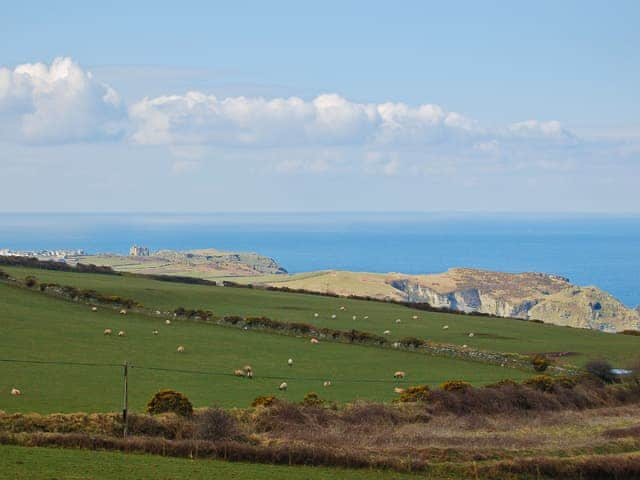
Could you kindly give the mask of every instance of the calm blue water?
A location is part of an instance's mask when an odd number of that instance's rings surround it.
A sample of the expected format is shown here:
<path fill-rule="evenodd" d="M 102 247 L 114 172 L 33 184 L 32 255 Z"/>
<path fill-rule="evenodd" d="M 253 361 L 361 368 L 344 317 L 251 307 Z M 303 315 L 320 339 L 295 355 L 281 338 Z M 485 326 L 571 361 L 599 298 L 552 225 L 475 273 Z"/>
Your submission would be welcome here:
<path fill-rule="evenodd" d="M 82 248 L 91 252 L 126 253 L 131 244 L 142 244 L 154 249 L 186 249 L 212 247 L 231 250 L 254 251 L 273 257 L 290 272 L 324 269 L 345 269 L 358 271 L 421 273 L 442 271 L 455 265 L 507 271 L 538 271 L 562 274 L 578 285 L 596 285 L 610 292 L 630 307 L 640 304 L 640 217 L 475 215 L 457 214 L 407 214 L 0 214 L 0 248 L 29 249 Z"/>

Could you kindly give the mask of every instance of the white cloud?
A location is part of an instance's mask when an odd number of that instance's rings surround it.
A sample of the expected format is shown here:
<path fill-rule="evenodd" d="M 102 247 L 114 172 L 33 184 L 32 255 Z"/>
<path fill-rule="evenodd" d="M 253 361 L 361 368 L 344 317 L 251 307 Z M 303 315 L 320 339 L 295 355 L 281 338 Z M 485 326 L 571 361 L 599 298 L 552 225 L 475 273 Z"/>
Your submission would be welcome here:
<path fill-rule="evenodd" d="M 69 58 L 57 58 L 49 65 L 41 63 L 19 65 L 12 70 L 0 67 L 0 135 L 3 139 L 27 143 L 60 143 L 101 139 L 115 136 L 122 131 L 126 113 L 116 92 L 108 86 L 96 81 L 90 73 L 83 70 Z"/>

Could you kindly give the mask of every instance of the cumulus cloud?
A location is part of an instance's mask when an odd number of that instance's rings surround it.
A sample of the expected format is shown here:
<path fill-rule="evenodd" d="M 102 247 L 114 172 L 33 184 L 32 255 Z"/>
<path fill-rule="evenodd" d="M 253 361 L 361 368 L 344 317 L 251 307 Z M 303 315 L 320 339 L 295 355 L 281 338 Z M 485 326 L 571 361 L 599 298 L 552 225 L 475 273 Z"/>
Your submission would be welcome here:
<path fill-rule="evenodd" d="M 60 143 L 101 139 L 117 136 L 123 129 L 126 112 L 117 93 L 110 87 L 97 81 L 90 72 L 85 71 L 69 58 L 57 58 L 49 65 L 41 63 L 19 65 L 13 69 L 0 68 L 0 135 L 2 139 L 30 143 Z"/>

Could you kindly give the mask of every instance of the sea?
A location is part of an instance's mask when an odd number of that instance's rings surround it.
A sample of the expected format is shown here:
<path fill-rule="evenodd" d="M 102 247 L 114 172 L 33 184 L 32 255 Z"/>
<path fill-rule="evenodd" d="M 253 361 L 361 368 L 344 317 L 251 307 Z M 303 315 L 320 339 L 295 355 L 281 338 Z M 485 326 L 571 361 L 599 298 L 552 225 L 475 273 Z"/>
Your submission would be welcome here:
<path fill-rule="evenodd" d="M 329 269 L 377 272 L 401 272 L 411 274 L 441 272 L 453 267 L 470 267 L 510 272 L 534 271 L 559 274 L 579 285 L 595 285 L 611 293 L 626 305 L 632 307 L 640 304 L 640 216 L 590 215 L 431 213 L 406 213 L 64 213 L 0 213 L 0 247 L 17 250 L 82 249 L 90 253 L 126 253 L 132 244 L 147 246 L 152 250 L 211 248 L 236 251 L 251 251 L 272 257 L 291 273 Z"/>

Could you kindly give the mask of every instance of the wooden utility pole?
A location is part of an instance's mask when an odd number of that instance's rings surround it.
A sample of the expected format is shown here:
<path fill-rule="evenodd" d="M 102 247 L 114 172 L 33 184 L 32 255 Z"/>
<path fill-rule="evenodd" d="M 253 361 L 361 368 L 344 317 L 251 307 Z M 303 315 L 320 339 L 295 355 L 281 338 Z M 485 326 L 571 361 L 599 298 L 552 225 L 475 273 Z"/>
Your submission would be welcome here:
<path fill-rule="evenodd" d="M 126 360 L 123 365 L 124 388 L 123 411 L 123 416 L 124 430 L 123 435 L 126 439 L 128 432 L 128 370 L 129 364 Z"/>

